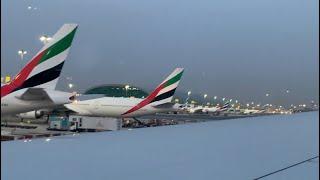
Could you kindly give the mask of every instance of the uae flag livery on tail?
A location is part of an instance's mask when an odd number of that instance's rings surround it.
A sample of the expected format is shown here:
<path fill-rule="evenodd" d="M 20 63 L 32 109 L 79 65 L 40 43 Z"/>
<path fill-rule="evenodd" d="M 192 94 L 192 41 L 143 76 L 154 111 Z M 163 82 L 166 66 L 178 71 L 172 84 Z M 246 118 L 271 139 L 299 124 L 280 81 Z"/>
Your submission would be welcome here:
<path fill-rule="evenodd" d="M 55 89 L 63 66 L 66 59 L 72 43 L 77 28 L 77 24 L 64 24 L 59 30 L 52 38 L 49 42 L 47 42 L 44 46 L 28 63 L 15 77 L 11 82 L 1 87 L 1 98 L 15 91 L 26 88 L 34 87 L 48 89 Z"/>
<path fill-rule="evenodd" d="M 149 104 L 153 106 L 157 106 L 162 104 L 169 103 L 172 101 L 173 96 L 182 76 L 184 69 L 182 68 L 176 68 L 157 88 L 146 98 L 135 106 L 124 113 L 121 115 L 126 115 L 130 113 L 132 113 L 140 109 Z"/>
<path fill-rule="evenodd" d="M 226 102 L 220 110 L 221 111 L 225 111 L 229 109 L 230 107 L 230 103 L 228 102 Z"/>

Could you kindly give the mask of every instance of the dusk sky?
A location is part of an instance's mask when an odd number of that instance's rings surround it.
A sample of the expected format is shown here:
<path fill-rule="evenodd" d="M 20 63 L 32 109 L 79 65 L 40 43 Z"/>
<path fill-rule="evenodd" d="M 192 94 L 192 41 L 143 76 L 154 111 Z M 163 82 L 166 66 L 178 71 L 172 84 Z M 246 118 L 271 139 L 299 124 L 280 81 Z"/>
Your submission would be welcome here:
<path fill-rule="evenodd" d="M 75 88 L 81 91 L 100 84 L 127 83 L 149 90 L 153 89 L 176 67 L 185 67 L 185 73 L 177 91 L 186 91 L 190 90 L 195 94 L 208 94 L 208 98 L 215 96 L 237 99 L 244 102 L 279 103 L 291 104 L 306 103 L 312 100 L 318 102 L 319 94 L 319 23 L 319 0 L 311 0 L 182 0 L 82 0 L 1 0 L 1 75 L 14 75 L 43 46 L 38 37 L 43 34 L 53 35 L 64 23 L 78 23 L 79 27 L 68 58 L 63 69 L 63 77 L 72 77 Z M 28 53 L 23 62 L 16 53 L 20 49 L 26 49 Z M 66 80 L 62 77 L 58 88 L 63 90 L 66 86 Z M 264 95 L 270 93 L 269 98 Z M 290 92 L 286 93 L 287 88 Z"/>

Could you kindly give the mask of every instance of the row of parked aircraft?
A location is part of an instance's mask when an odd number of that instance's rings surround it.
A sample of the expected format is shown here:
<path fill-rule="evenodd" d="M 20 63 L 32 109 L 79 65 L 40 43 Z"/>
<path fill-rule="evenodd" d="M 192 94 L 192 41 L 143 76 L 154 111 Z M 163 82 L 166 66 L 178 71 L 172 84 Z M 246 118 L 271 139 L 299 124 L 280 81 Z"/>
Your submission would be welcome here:
<path fill-rule="evenodd" d="M 177 68 L 159 85 L 151 92 L 149 96 L 144 99 L 120 97 L 105 97 L 81 101 L 75 100 L 75 94 L 55 90 L 58 81 L 65 61 L 67 57 L 74 37 L 77 29 L 78 25 L 74 24 L 64 24 L 52 38 L 27 64 L 15 77 L 12 81 L 7 84 L 1 84 L 1 116 L 16 115 L 22 113 L 26 115 L 31 113 L 36 117 L 42 115 L 36 110 L 43 109 L 53 109 L 59 105 L 63 105 L 70 110 L 80 115 L 118 117 L 133 117 L 152 114 L 160 112 L 164 112 L 171 111 L 174 107 L 172 100 L 173 96 L 183 74 L 184 68 Z"/>
<path fill-rule="evenodd" d="M 230 103 L 228 102 L 226 102 L 222 107 L 218 106 L 211 106 L 213 107 L 205 106 L 190 106 L 190 105 L 186 107 L 186 111 L 188 111 L 190 113 L 205 113 L 209 114 L 209 113 L 213 114 L 217 114 L 221 112 L 227 111 L 230 107 Z"/>
<path fill-rule="evenodd" d="M 56 90 L 56 86 L 60 76 L 64 63 L 67 58 L 69 52 L 78 27 L 78 24 L 64 24 L 52 38 L 26 65 L 15 77 L 12 81 L 6 84 L 1 84 L 1 116 L 17 115 L 21 117 L 38 118 L 43 116 L 43 110 L 49 111 L 61 106 L 68 109 L 72 113 L 79 115 L 113 117 L 121 118 L 128 117 L 135 117 L 163 112 L 178 111 L 187 111 L 190 113 L 211 113 L 216 114 L 230 109 L 230 104 L 226 103 L 223 107 L 194 106 L 187 104 L 176 104 L 172 103 L 173 96 L 178 86 L 184 71 L 184 68 L 177 68 L 144 99 L 128 97 L 103 97 L 80 101 L 76 100 L 76 96 L 74 93 L 64 92 Z M 249 111 L 248 114 L 259 113 Z"/>

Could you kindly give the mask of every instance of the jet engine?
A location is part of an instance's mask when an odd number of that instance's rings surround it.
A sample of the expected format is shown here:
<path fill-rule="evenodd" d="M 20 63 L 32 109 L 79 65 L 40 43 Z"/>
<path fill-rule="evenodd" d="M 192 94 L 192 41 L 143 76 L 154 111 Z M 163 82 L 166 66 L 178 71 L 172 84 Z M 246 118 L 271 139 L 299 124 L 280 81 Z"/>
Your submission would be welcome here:
<path fill-rule="evenodd" d="M 45 113 L 43 112 L 45 111 L 41 111 L 37 110 L 36 111 L 32 111 L 24 113 L 21 113 L 17 115 L 19 118 L 26 119 L 38 119 L 43 117 Z"/>

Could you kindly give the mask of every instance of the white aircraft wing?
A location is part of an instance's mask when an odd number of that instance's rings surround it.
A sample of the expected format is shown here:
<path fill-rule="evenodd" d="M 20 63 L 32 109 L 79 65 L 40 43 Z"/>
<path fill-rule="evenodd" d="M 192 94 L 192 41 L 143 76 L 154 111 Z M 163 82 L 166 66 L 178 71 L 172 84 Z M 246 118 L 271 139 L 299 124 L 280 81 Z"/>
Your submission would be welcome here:
<path fill-rule="evenodd" d="M 44 100 L 48 100 L 52 101 L 48 94 L 47 93 L 43 88 L 28 88 L 23 94 L 17 97 L 18 98 L 22 100 L 29 101 L 35 101 Z"/>
<path fill-rule="evenodd" d="M 18 98 L 25 101 L 50 101 L 55 104 L 62 104 L 69 103 L 74 99 L 75 95 L 75 93 L 64 92 L 60 91 L 53 90 L 40 88 L 28 88 L 22 95 L 18 96 L 15 96 Z"/>

